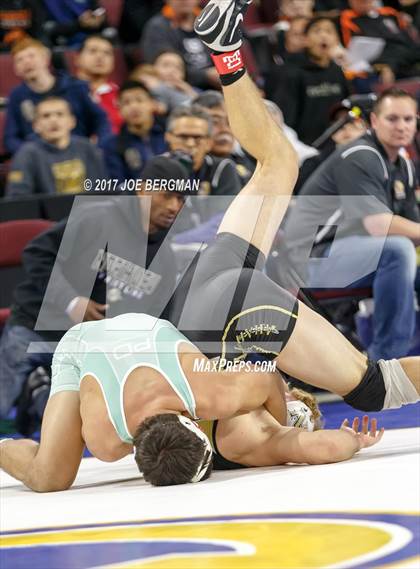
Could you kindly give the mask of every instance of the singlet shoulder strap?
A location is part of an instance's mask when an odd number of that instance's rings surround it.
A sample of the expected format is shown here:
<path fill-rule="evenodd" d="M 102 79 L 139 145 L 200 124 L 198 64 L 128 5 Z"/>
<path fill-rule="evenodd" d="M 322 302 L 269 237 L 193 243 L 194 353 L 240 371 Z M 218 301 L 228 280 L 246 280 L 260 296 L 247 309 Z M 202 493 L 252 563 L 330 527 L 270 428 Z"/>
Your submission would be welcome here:
<path fill-rule="evenodd" d="M 175 328 L 170 324 L 161 323 L 155 332 L 155 340 L 156 354 L 160 369 L 165 378 L 180 398 L 191 417 L 196 417 L 196 402 L 192 390 L 179 362 L 178 351 L 179 344 L 184 343 L 194 345 Z"/>

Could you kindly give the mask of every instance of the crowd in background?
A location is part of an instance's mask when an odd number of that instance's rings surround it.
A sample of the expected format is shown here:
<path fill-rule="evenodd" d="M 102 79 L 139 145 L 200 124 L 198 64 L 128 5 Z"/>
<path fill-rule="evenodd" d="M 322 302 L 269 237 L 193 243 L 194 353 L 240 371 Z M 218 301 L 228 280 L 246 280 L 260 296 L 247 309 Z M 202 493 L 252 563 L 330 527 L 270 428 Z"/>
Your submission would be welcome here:
<path fill-rule="evenodd" d="M 151 158 L 165 152 L 180 153 L 199 185 L 199 196 L 234 196 L 254 173 L 255 160 L 235 141 L 228 122 L 219 79 L 207 49 L 194 34 L 193 23 L 203 3 L 198 0 L 2 0 L 0 7 L 0 123 L 2 142 L 0 146 L 0 208 L 11 200 L 49 195 L 70 195 L 98 190 L 100 194 L 121 193 L 127 180 L 139 180 Z M 404 86 L 420 102 L 420 0 L 254 0 L 246 16 L 243 55 L 250 75 L 266 98 L 267 109 L 292 143 L 299 158 L 300 170 L 295 195 L 318 183 L 316 173 L 334 151 L 366 134 L 369 124 L 369 115 L 375 96 L 396 83 Z M 178 244 L 212 241 L 222 214 L 221 202 L 203 201 L 187 204 L 188 214 L 178 228 Z M 418 144 L 414 138 L 404 150 L 420 172 Z M 59 244 L 65 224 L 57 228 Z M 94 186 L 86 187 L 86 179 L 92 180 Z"/>
<path fill-rule="evenodd" d="M 232 159 L 242 183 L 254 168 L 252 162 L 233 141 L 224 117 L 219 116 L 212 139 L 176 140 L 167 129 L 169 115 L 180 105 L 187 105 L 208 90 L 220 91 L 220 82 L 207 50 L 193 33 L 193 23 L 202 2 L 198 0 L 177 0 L 141 2 L 130 0 L 111 2 L 92 0 L 9 0 L 0 5 L 0 57 L 11 59 L 15 87 L 7 89 L 10 77 L 2 76 L 3 92 L 2 128 L 3 146 L 0 195 L 12 196 L 42 193 L 76 193 L 83 190 L 83 178 L 108 176 L 119 181 L 140 176 L 147 159 L 175 145 L 207 148 L 204 154 Z M 420 3 L 415 0 L 389 0 L 383 3 L 375 0 L 261 0 L 253 3 L 245 21 L 246 41 L 243 52 L 250 72 L 267 99 L 279 107 L 276 111 L 298 152 L 302 169 L 297 191 L 317 165 L 339 144 L 347 142 L 363 133 L 369 105 L 368 93 L 386 88 L 396 81 L 420 76 Z M 367 111 L 357 116 L 349 115 L 358 94 Z M 323 139 L 326 128 L 343 117 L 343 128 Z M 364 60 L 364 44 L 357 50 L 357 43 L 368 37 L 373 50 Z M 51 100 L 39 108 L 37 103 L 47 98 Z M 223 193 L 207 186 L 202 191 Z"/>

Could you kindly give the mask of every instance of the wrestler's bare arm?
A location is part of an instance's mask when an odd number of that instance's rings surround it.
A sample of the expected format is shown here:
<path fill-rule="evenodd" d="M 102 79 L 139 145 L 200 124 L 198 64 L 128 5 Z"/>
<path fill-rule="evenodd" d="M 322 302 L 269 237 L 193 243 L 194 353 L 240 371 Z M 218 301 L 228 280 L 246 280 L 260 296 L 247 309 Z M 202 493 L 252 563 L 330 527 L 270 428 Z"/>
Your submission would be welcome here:
<path fill-rule="evenodd" d="M 220 450 L 225 458 L 250 466 L 269 466 L 290 463 L 323 464 L 343 461 L 352 457 L 361 449 L 377 444 L 383 436 L 383 428 L 378 432 L 376 420 L 372 419 L 369 426 L 369 417 L 364 415 L 360 431 L 358 417 L 354 420 L 351 428 L 346 420 L 339 430 L 322 430 L 310 432 L 297 428 L 280 426 L 270 429 L 262 428 L 261 422 L 242 423 L 242 416 L 232 420 L 230 426 L 226 420 L 218 424 L 217 441 Z M 248 448 L 239 453 L 235 447 L 243 443 L 234 438 L 241 431 L 246 432 Z M 252 440 L 252 448 L 248 445 Z"/>
<path fill-rule="evenodd" d="M 284 421 L 286 413 L 284 386 L 281 376 L 276 372 L 248 371 L 234 372 L 230 371 L 206 372 L 197 372 L 191 369 L 187 376 L 195 397 L 197 416 L 203 419 L 220 419 L 232 417 L 238 414 L 254 410 L 264 406 L 275 419 L 280 422 Z"/>
<path fill-rule="evenodd" d="M 6 472 L 33 490 L 39 492 L 45 492 L 65 490 L 71 486 L 76 476 L 81 460 L 85 444 L 82 437 L 82 423 L 80 413 L 80 407 L 79 392 L 71 391 L 56 393 L 48 402 L 43 418 L 40 445 L 32 440 L 7 440 L 0 444 L 0 467 Z"/>

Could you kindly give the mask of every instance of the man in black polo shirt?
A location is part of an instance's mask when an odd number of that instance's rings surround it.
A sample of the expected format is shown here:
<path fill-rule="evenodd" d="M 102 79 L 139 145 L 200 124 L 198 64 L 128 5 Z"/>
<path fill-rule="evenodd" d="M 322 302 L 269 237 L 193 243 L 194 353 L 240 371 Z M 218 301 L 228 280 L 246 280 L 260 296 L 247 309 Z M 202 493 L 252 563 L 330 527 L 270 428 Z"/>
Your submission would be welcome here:
<path fill-rule="evenodd" d="M 368 350 L 371 359 L 396 358 L 407 354 L 415 327 L 415 290 L 420 290 L 420 276 L 416 264 L 415 245 L 420 244 L 420 218 L 415 196 L 416 178 L 413 166 L 403 149 L 411 143 L 416 131 L 417 103 L 408 93 L 394 88 L 386 91 L 378 98 L 371 115 L 372 131 L 338 150 L 308 179 L 285 225 L 285 238 L 291 264 L 290 274 L 299 286 L 325 288 L 372 286 L 375 304 L 373 323 L 373 340 Z"/>

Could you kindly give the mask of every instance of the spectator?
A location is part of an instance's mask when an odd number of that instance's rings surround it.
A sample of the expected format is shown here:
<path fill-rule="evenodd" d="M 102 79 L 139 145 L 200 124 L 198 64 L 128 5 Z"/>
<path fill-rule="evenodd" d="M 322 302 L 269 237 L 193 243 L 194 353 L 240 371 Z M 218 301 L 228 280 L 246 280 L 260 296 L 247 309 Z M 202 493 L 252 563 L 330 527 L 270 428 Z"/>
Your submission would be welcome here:
<path fill-rule="evenodd" d="M 273 90 L 269 98 L 276 102 L 283 112 L 286 124 L 296 131 L 300 140 L 309 145 L 319 136 L 323 133 L 328 123 L 328 117 L 331 107 L 349 95 L 349 87 L 341 69 L 332 59 L 331 52 L 338 43 L 338 36 L 333 22 L 327 18 L 321 17 L 310 21 L 305 29 L 306 41 L 306 52 L 296 57 L 293 62 L 289 62 L 275 70 L 271 79 Z"/>
<path fill-rule="evenodd" d="M 280 54 L 283 60 L 287 61 L 290 56 L 297 53 L 302 53 L 306 46 L 306 37 L 305 32 L 309 19 L 301 16 L 289 20 L 288 29 L 284 31 L 284 45 L 283 49 L 280 49 Z"/>
<path fill-rule="evenodd" d="M 415 244 L 420 244 L 420 218 L 415 196 L 416 178 L 412 163 L 401 148 L 410 145 L 416 132 L 417 103 L 407 92 L 391 89 L 382 93 L 375 104 L 371 117 L 372 131 L 343 148 L 338 148 L 314 173 L 306 182 L 285 224 L 285 242 L 295 270 L 299 278 L 298 286 L 308 286 L 317 288 L 360 287 L 372 286 L 375 307 L 373 317 L 373 340 L 368 349 L 369 357 L 373 359 L 401 357 L 408 353 L 415 328 L 415 290 L 420 291 L 420 272 L 416 265 Z"/>
<path fill-rule="evenodd" d="M 268 72 L 265 78 L 265 91 L 270 97 L 276 88 L 276 81 L 278 81 L 278 76 L 276 72 L 276 66 L 281 65 L 287 62 L 293 62 L 297 54 L 302 54 L 306 46 L 306 37 L 305 30 L 310 19 L 305 17 L 297 16 L 288 21 L 281 21 L 273 27 L 277 30 L 276 43 L 272 59 L 275 64 L 270 63 Z"/>
<path fill-rule="evenodd" d="M 41 99 L 52 95 L 64 98 L 69 101 L 73 113 L 76 118 L 76 124 L 73 133 L 79 135 L 89 137 L 95 134 L 99 139 L 110 133 L 110 127 L 105 113 L 90 97 L 88 85 L 84 82 L 67 75 L 54 76 L 49 69 L 50 61 L 50 52 L 43 44 L 33 38 L 27 38 L 15 45 L 12 50 L 16 75 L 23 80 L 22 84 L 13 89 L 8 100 L 5 129 L 4 144 L 7 150 L 14 154 L 33 132 L 32 127 L 35 106 Z"/>
<path fill-rule="evenodd" d="M 179 231 L 195 228 L 203 222 L 208 220 L 225 208 L 228 202 L 227 200 L 209 200 L 207 196 L 230 196 L 235 195 L 240 191 L 241 183 L 234 164 L 230 158 L 217 157 L 209 153 L 212 147 L 212 121 L 210 115 L 201 107 L 196 104 L 189 107 L 179 107 L 173 111 L 169 117 L 165 137 L 171 151 L 185 151 L 193 158 L 193 167 L 195 178 L 200 181 L 199 190 L 199 199 L 187 202 L 186 207 L 189 212 L 189 219 L 185 218 L 183 226 L 177 225 Z M 190 240 L 194 241 L 196 237 L 192 236 Z"/>
<path fill-rule="evenodd" d="M 9 51 L 14 44 L 29 35 L 35 38 L 42 38 L 42 28 L 44 12 L 41 6 L 37 0 L 3 0 L 0 4 L 0 51 Z"/>
<path fill-rule="evenodd" d="M 314 14 L 314 0 L 279 0 L 278 5 L 278 11 L 279 21 L 290 21 L 295 18 L 301 17 L 306 18 L 312 18 Z"/>
<path fill-rule="evenodd" d="M 209 114 L 197 104 L 190 107 L 177 107 L 169 117 L 165 137 L 171 151 L 180 150 L 186 152 L 192 157 L 194 174 L 201 181 L 199 195 L 236 195 L 241 188 L 240 181 L 233 163 L 231 159 L 213 156 L 209 153 L 213 145 L 212 136 L 212 120 Z"/>
<path fill-rule="evenodd" d="M 176 270 L 174 255 L 167 237 L 167 232 L 181 209 L 185 198 L 179 192 L 145 192 L 143 188 L 137 195 L 104 198 L 87 197 L 73 210 L 69 220 L 60 222 L 33 240 L 23 252 L 23 263 L 27 277 L 15 290 L 11 314 L 0 340 L 0 360 L 2 364 L 2 380 L 0 384 L 0 417 L 5 418 L 14 402 L 20 395 L 30 373 L 38 366 L 49 367 L 52 356 L 51 342 L 59 341 L 66 330 L 76 323 L 101 319 L 128 312 L 142 312 L 167 319 L 169 312 L 165 307 L 175 288 Z M 189 170 L 176 158 L 164 156 L 151 160 L 145 172 L 145 179 L 187 179 Z M 45 403 L 45 397 L 39 402 L 37 413 L 39 419 Z M 35 351 L 27 352 L 30 342 L 37 342 Z"/>
<path fill-rule="evenodd" d="M 299 174 L 294 191 L 295 194 L 299 193 L 300 189 L 312 174 L 332 153 L 335 149 L 351 142 L 362 136 L 366 131 L 366 124 L 359 114 L 360 110 L 356 108 L 353 110 L 350 105 L 345 105 L 341 103 L 332 108 L 330 115 L 330 126 L 337 124 L 341 125 L 330 137 L 321 148 L 319 154 L 306 159 L 300 167 Z"/>
<path fill-rule="evenodd" d="M 161 13 L 153 17 L 146 25 L 144 29 L 141 44 L 141 48 L 146 61 L 150 63 L 154 61 L 157 55 L 164 50 L 175 51 L 180 53 L 186 65 L 187 73 L 187 80 L 191 85 L 201 88 L 219 88 L 220 82 L 217 73 L 213 65 L 208 51 L 196 35 L 193 29 L 195 19 L 199 12 L 199 0 L 167 0 Z"/>
<path fill-rule="evenodd" d="M 296 152 L 298 157 L 299 165 L 301 165 L 305 160 L 314 156 L 318 155 L 318 151 L 314 148 L 303 143 L 299 140 L 297 134 L 292 128 L 285 124 L 283 114 L 279 107 L 272 101 L 265 99 L 265 104 L 273 119 L 277 125 L 281 128 Z"/>
<path fill-rule="evenodd" d="M 163 105 L 164 113 L 170 112 L 176 107 L 182 104 L 186 104 L 190 102 L 192 98 L 196 96 L 197 92 L 192 86 L 185 81 L 185 64 L 180 54 L 173 51 L 163 51 L 155 59 L 153 65 L 146 64 L 140 65 L 131 73 L 130 78 L 138 81 L 144 84 L 148 89 L 156 100 Z"/>
<path fill-rule="evenodd" d="M 109 80 L 115 65 L 114 49 L 111 41 L 101 36 L 93 35 L 86 38 L 81 47 L 76 61 L 77 71 L 77 77 L 89 83 L 91 92 L 94 98 L 106 113 L 112 128 L 113 133 L 118 133 L 122 124 L 122 118 L 119 111 L 118 102 L 118 94 L 119 88 L 117 84 Z"/>
<path fill-rule="evenodd" d="M 408 21 L 412 20 L 413 25 L 419 33 L 420 31 L 420 0 L 385 0 L 381 3 L 385 6 L 393 8 L 396 10 L 409 15 Z"/>
<path fill-rule="evenodd" d="M 106 16 L 106 11 L 97 0 L 43 0 L 47 13 L 46 29 L 51 42 L 56 45 L 67 45 L 75 47 L 79 46 L 88 35 L 93 34 L 97 34 L 103 30 L 107 25 Z"/>
<path fill-rule="evenodd" d="M 85 179 L 88 178 L 93 181 L 105 177 L 105 171 L 102 156 L 94 145 L 88 139 L 70 135 L 75 123 L 75 118 L 71 111 L 68 101 L 62 98 L 50 97 L 40 101 L 36 107 L 33 128 L 40 138 L 23 144 L 13 158 L 6 188 L 6 196 L 12 196 L 38 194 L 75 194 L 83 191 Z"/>
<path fill-rule="evenodd" d="M 239 145 L 234 138 L 229 124 L 223 96 L 219 91 L 208 91 L 202 93 L 194 100 L 194 104 L 198 105 L 204 108 L 211 117 L 213 126 L 212 135 L 212 145 L 210 151 L 212 155 L 222 158 L 229 158 L 234 162 L 242 187 L 248 182 L 255 168 L 255 163 L 251 158 Z"/>
<path fill-rule="evenodd" d="M 353 36 L 366 36 L 385 40 L 385 45 L 380 55 L 373 63 L 374 68 L 378 71 L 383 83 L 390 84 L 397 78 L 420 75 L 420 44 L 410 34 L 406 18 L 400 12 L 388 7 L 379 7 L 374 0 L 349 0 L 350 9 L 342 11 L 340 18 L 340 29 L 344 46 L 347 47 Z"/>
<path fill-rule="evenodd" d="M 109 177 L 121 183 L 125 180 L 139 178 L 146 163 L 152 156 L 160 154 L 166 150 L 166 145 L 164 139 L 164 130 L 156 120 L 154 115 L 155 101 L 146 87 L 138 82 L 129 80 L 121 88 L 119 94 L 119 104 L 121 115 L 124 121 L 123 125 L 119 134 L 111 136 L 104 140 L 101 146 L 104 152 L 104 157 Z"/>

